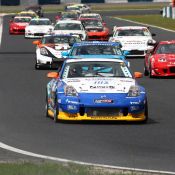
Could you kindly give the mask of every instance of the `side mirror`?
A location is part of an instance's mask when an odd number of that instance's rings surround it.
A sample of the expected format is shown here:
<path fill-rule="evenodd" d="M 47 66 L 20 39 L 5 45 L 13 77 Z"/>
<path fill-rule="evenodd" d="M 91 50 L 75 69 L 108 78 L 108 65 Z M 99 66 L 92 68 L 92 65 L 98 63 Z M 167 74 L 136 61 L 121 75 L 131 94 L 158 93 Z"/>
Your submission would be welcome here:
<path fill-rule="evenodd" d="M 134 72 L 134 78 L 142 78 L 142 76 L 143 76 L 141 72 Z"/>
<path fill-rule="evenodd" d="M 57 72 L 49 72 L 47 75 L 48 78 L 55 78 L 55 79 L 59 77 L 59 73 Z"/>
<path fill-rule="evenodd" d="M 63 58 L 68 57 L 69 53 L 68 51 L 64 51 L 61 53 Z"/>
<path fill-rule="evenodd" d="M 153 36 L 156 36 L 156 34 L 154 33 L 150 34 Z"/>
<path fill-rule="evenodd" d="M 129 55 L 130 52 L 128 51 L 123 51 L 123 55 L 125 56 Z"/>
<path fill-rule="evenodd" d="M 101 23 L 104 25 L 102 26 L 106 26 L 106 23 L 105 22 Z"/>
<path fill-rule="evenodd" d="M 36 45 L 40 45 L 42 43 L 38 40 L 36 40 L 32 42 L 34 43 L 32 44 Z"/>

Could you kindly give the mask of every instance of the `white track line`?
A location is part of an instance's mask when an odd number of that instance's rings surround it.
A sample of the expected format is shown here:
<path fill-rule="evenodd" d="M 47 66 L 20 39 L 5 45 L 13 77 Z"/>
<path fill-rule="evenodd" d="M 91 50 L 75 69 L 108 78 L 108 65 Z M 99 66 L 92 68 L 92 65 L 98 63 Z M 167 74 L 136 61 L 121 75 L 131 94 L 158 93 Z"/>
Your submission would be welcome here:
<path fill-rule="evenodd" d="M 166 174 L 170 174 L 175 175 L 175 172 L 166 171 L 150 170 L 145 169 L 131 168 L 127 167 L 113 166 L 101 164 L 96 164 L 84 162 L 79 161 L 75 161 L 67 159 L 60 158 L 58 157 L 54 157 L 38 154 L 26 151 L 16 148 L 12 147 L 1 142 L 0 143 L 0 148 L 2 148 L 6 150 L 21 154 L 34 157 L 36 158 L 40 158 L 43 159 L 56 161 L 61 162 L 70 163 L 74 163 L 82 165 L 95 166 L 103 168 L 108 168 L 122 170 L 133 171 L 142 172 L 153 173 Z"/>
<path fill-rule="evenodd" d="M 154 25 L 149 24 L 145 23 L 138 22 L 134 21 L 121 18 L 117 17 L 110 17 L 112 18 L 123 21 L 131 22 L 137 24 L 141 25 L 145 25 L 149 26 L 163 30 L 171 32 L 174 32 L 175 34 L 175 31 L 170 29 L 168 29 Z"/>

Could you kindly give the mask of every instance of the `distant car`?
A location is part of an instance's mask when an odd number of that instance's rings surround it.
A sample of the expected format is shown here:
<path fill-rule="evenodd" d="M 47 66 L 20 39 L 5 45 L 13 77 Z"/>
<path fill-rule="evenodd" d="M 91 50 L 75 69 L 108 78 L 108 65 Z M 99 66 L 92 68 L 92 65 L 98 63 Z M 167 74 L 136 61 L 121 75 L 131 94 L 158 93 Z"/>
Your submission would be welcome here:
<path fill-rule="evenodd" d="M 101 58 L 110 59 L 112 58 L 122 60 L 129 66 L 129 63 L 125 58 L 128 53 L 127 51 L 123 52 L 121 49 L 121 44 L 116 42 L 108 42 L 90 41 L 85 41 L 87 42 L 75 43 L 73 46 L 70 51 L 68 51 L 62 52 L 63 57 L 72 59 L 77 58 Z"/>
<path fill-rule="evenodd" d="M 90 5 L 89 7 L 87 4 L 74 4 L 74 6 L 76 6 L 80 8 L 83 14 L 84 13 L 90 13 L 91 11 Z"/>
<path fill-rule="evenodd" d="M 57 22 L 54 28 L 54 31 L 52 31 L 56 34 L 70 34 L 79 35 L 82 40 L 86 40 L 87 38 L 87 33 L 84 28 L 80 21 L 76 20 L 61 20 Z"/>
<path fill-rule="evenodd" d="M 29 6 L 24 9 L 27 11 L 34 11 L 39 17 L 43 17 L 44 16 L 44 12 L 43 11 L 42 6 L 38 5 L 32 5 L 34 6 Z"/>
<path fill-rule="evenodd" d="M 146 122 L 148 118 L 148 112 L 147 99 L 145 89 L 137 84 L 135 78 L 139 78 L 143 75 L 137 71 L 133 76 L 128 68 L 122 60 L 112 59 L 97 59 L 69 59 L 65 61 L 60 72 L 61 73 L 53 72 L 46 74 L 50 78 L 54 78 L 47 84 L 46 93 L 46 117 L 52 117 L 56 123 L 60 120 L 108 120 L 129 121 Z"/>
<path fill-rule="evenodd" d="M 14 20 L 10 20 L 9 25 L 9 34 L 18 34 L 16 35 L 20 34 L 24 34 L 25 33 L 25 29 L 26 27 L 29 23 L 31 19 L 31 17 L 27 16 L 17 16 L 12 19 Z"/>
<path fill-rule="evenodd" d="M 81 7 L 79 7 L 75 5 L 69 5 L 71 6 L 66 6 L 65 11 L 70 12 L 70 11 L 77 12 L 79 14 L 81 14 L 83 12 Z"/>
<path fill-rule="evenodd" d="M 70 11 L 72 12 L 63 12 L 55 17 L 57 23 L 59 20 L 72 20 L 70 19 L 74 20 L 78 20 L 79 16 L 80 15 L 76 12 Z"/>
<path fill-rule="evenodd" d="M 38 40 L 34 41 L 33 44 L 37 45 L 36 50 L 36 60 L 35 67 L 36 69 L 45 68 L 56 68 L 60 66 L 62 64 L 63 60 L 62 53 L 63 51 L 67 51 L 72 47 L 74 43 L 79 42 L 81 42 L 80 38 L 76 36 L 71 35 L 67 35 L 63 34 L 57 35 L 51 34 L 53 35 L 46 35 L 40 40 L 42 41 Z"/>
<path fill-rule="evenodd" d="M 88 40 L 93 40 L 98 41 L 96 40 L 103 41 L 107 41 L 109 40 L 110 32 L 108 27 L 104 26 L 102 22 L 97 19 L 89 18 L 83 19 L 83 18 L 79 20 L 82 22 L 82 23 L 87 32 L 88 38 Z"/>
<path fill-rule="evenodd" d="M 26 10 L 27 11 L 22 11 L 18 13 L 17 12 L 17 16 L 28 16 L 32 18 L 38 18 L 39 17 L 34 11 Z"/>
<path fill-rule="evenodd" d="M 46 18 L 35 18 L 31 20 L 29 24 L 25 29 L 25 38 L 40 38 L 44 35 L 53 33 L 52 32 L 54 27 L 53 26 L 51 23 L 50 19 Z"/>
<path fill-rule="evenodd" d="M 102 21 L 103 21 L 103 20 L 100 14 L 96 13 L 83 13 L 85 14 L 80 14 L 79 19 L 81 20 L 82 19 L 91 18 L 96 19 Z"/>
<path fill-rule="evenodd" d="M 146 54 L 147 50 L 151 49 L 150 48 L 150 44 L 154 45 L 157 42 L 151 37 L 154 36 L 155 36 L 155 34 L 151 34 L 148 28 L 143 26 L 129 26 L 117 27 L 115 26 L 113 30 L 114 32 L 113 36 L 108 40 L 114 42 L 116 42 L 114 41 L 120 42 L 122 46 L 122 50 L 130 51 L 128 57 L 144 57 Z"/>
<path fill-rule="evenodd" d="M 156 47 L 152 51 L 148 52 L 146 56 L 145 55 L 144 73 L 147 77 L 148 74 L 150 77 L 160 77 L 175 76 L 175 40 L 170 40 L 172 41 L 162 41 L 158 43 Z"/>

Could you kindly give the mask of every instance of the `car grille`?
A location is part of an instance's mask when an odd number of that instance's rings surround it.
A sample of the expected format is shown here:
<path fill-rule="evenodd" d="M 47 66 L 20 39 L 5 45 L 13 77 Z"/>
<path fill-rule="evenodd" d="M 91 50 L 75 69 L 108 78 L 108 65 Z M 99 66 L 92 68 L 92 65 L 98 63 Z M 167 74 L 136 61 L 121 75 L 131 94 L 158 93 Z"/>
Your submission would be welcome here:
<path fill-rule="evenodd" d="M 175 73 L 175 67 L 170 67 L 169 69 L 170 73 Z"/>
<path fill-rule="evenodd" d="M 130 52 L 129 50 L 129 55 L 144 55 L 144 51 L 136 50 L 131 50 Z"/>
<path fill-rule="evenodd" d="M 101 117 L 100 116 L 102 117 L 107 116 L 113 117 L 119 115 L 120 109 L 114 108 L 87 108 L 86 113 L 87 113 L 87 117 L 88 116 L 94 117 L 92 116 L 96 117 L 95 116 Z"/>
<path fill-rule="evenodd" d="M 43 33 L 34 33 L 34 36 L 43 36 L 45 34 Z"/>

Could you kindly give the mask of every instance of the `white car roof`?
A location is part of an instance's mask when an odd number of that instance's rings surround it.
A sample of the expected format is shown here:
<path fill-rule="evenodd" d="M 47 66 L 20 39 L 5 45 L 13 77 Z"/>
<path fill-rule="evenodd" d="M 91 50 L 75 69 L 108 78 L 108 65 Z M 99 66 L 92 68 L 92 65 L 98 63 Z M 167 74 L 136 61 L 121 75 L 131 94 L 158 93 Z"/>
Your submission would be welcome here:
<path fill-rule="evenodd" d="M 111 59 L 97 58 L 87 58 L 89 59 L 85 58 L 78 58 L 76 59 L 69 59 L 65 61 L 68 63 L 76 62 L 87 61 L 85 62 L 93 61 L 97 61 L 102 62 L 100 61 L 114 62 L 123 63 L 124 61 L 123 60 L 115 59 Z"/>
<path fill-rule="evenodd" d="M 85 13 L 80 15 L 81 16 L 96 16 L 94 15 L 99 16 L 101 15 L 97 13 Z"/>
<path fill-rule="evenodd" d="M 81 21 L 75 20 L 61 20 L 57 22 L 57 24 L 64 23 L 72 23 L 81 24 Z"/>
<path fill-rule="evenodd" d="M 15 16 L 14 18 L 16 19 L 27 18 L 31 19 L 31 17 L 29 16 Z"/>
<path fill-rule="evenodd" d="M 51 21 L 50 20 L 49 18 L 33 18 L 32 21 L 38 21 L 38 20 L 42 21 L 43 19 L 43 21 L 47 20 Z"/>
<path fill-rule="evenodd" d="M 116 25 L 115 30 L 119 29 L 121 30 L 124 29 L 122 30 L 129 29 L 149 29 L 147 27 L 143 26 L 127 26 L 117 27 Z"/>

